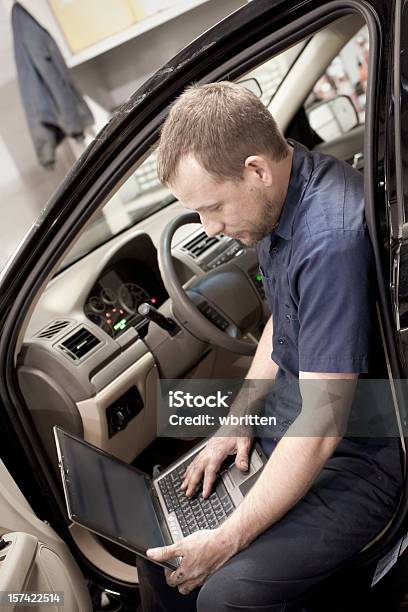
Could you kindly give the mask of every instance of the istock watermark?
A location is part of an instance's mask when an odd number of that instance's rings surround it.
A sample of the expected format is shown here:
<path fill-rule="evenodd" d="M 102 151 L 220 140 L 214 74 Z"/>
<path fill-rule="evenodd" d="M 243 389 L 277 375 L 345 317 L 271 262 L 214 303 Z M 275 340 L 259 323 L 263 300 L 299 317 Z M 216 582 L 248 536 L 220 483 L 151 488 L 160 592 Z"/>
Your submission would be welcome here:
<path fill-rule="evenodd" d="M 195 395 L 189 392 L 179 391 L 169 391 L 168 394 L 169 408 L 201 408 L 205 407 L 212 408 L 230 408 L 228 401 L 234 393 L 228 390 L 227 394 L 222 394 L 222 391 L 217 391 L 215 395 L 211 395 L 205 396 L 201 394 Z"/>
<path fill-rule="evenodd" d="M 253 410 L 249 398 L 249 390 L 255 388 L 251 381 L 246 380 L 204 379 L 194 380 L 161 380 L 158 396 L 158 414 L 157 423 L 159 436 L 190 437 L 206 437 L 220 430 L 231 432 L 226 435 L 232 435 L 232 429 L 236 435 L 242 435 L 250 429 L 266 428 L 272 434 L 277 425 L 277 418 L 273 414 L 266 415 L 261 411 Z M 231 407 L 237 407 L 237 396 L 242 412 L 236 413 Z M 237 434 L 237 430 L 243 433 Z"/>

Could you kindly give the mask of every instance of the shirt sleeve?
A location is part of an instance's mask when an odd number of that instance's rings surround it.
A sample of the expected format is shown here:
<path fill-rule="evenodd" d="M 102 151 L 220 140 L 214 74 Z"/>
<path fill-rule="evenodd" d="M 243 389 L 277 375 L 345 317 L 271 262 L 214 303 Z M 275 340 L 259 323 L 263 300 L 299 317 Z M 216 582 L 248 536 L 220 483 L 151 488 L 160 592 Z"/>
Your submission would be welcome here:
<path fill-rule="evenodd" d="M 296 286 L 298 301 L 299 335 L 299 371 L 340 373 L 341 372 L 366 373 L 370 370 L 370 355 L 373 346 L 375 331 L 375 315 L 376 287 L 372 247 L 366 231 L 337 231 L 323 232 L 311 238 L 307 252 L 297 263 Z"/>

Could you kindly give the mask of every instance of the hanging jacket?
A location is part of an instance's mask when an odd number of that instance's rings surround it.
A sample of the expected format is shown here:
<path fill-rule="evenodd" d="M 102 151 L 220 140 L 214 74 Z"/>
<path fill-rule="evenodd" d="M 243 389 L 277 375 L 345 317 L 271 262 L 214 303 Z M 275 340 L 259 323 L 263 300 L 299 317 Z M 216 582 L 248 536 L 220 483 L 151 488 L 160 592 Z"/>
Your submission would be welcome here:
<path fill-rule="evenodd" d="M 51 35 L 17 1 L 12 8 L 12 23 L 15 57 L 21 96 L 34 146 L 40 163 L 45 167 L 53 167 L 55 160 L 55 148 L 67 136 L 82 139 L 84 128 L 95 122 L 90 109 L 76 88 L 60 51 Z"/>

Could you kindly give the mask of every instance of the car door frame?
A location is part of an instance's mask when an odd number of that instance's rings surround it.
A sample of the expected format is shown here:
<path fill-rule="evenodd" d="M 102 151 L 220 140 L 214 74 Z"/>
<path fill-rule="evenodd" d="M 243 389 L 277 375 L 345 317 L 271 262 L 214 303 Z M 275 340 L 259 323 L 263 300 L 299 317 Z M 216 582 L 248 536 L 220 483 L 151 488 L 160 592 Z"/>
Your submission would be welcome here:
<path fill-rule="evenodd" d="M 385 289 L 387 279 L 377 222 L 377 208 L 384 208 L 384 201 L 378 194 L 380 158 L 384 153 L 378 126 L 382 111 L 379 102 L 383 99 L 375 68 L 379 64 L 382 70 L 387 60 L 386 43 L 387 33 L 381 32 L 381 24 L 389 24 L 389 16 L 379 0 L 363 4 L 355 0 L 335 0 L 331 2 L 300 0 L 290 6 L 282 0 L 257 0 L 250 3 L 201 36 L 146 82 L 118 112 L 100 133 L 68 175 L 38 219 L 0 280 L 0 287 L 4 292 L 0 301 L 1 338 L 0 343 L 0 390 L 1 412 L 4 416 L 1 432 L 10 442 L 6 462 L 24 492 L 28 491 L 30 500 L 69 540 L 75 554 L 81 556 L 71 539 L 64 523 L 65 512 L 59 484 L 47 461 L 40 442 L 27 413 L 15 376 L 14 360 L 23 324 L 38 293 L 78 232 L 107 198 L 118 183 L 154 143 L 170 103 L 190 81 L 206 82 L 225 78 L 234 79 L 273 54 L 278 53 L 302 38 L 331 22 L 336 17 L 356 10 L 366 19 L 370 33 L 370 52 L 369 105 L 365 148 L 367 208 L 376 259 L 380 291 L 381 317 L 390 373 L 395 379 L 402 374 L 399 357 L 395 350 L 389 293 Z M 392 528 L 382 541 L 382 547 L 371 547 L 370 556 L 379 555 L 396 537 Z M 25 476 L 28 469 L 34 477 L 31 487 Z M 16 461 L 16 448 L 20 455 Z"/>
<path fill-rule="evenodd" d="M 388 157 L 388 167 L 395 166 L 396 171 L 388 185 L 389 198 L 388 219 L 390 230 L 390 285 L 392 298 L 394 322 L 401 359 L 407 369 L 408 361 L 408 352 L 405 346 L 408 342 L 408 328 L 402 328 L 400 318 L 400 289 L 401 267 L 401 250 L 408 246 L 408 226 L 407 222 L 408 200 L 408 178 L 403 171 L 404 166 L 407 167 L 408 159 L 408 139 L 402 128 L 408 121 L 408 95 L 406 81 L 404 75 L 408 76 L 408 37 L 403 28 L 404 13 L 408 19 L 408 2 L 404 0 L 396 0 L 395 15 L 394 60 L 392 74 L 392 86 L 393 96 L 390 103 L 393 121 L 394 153 Z"/>

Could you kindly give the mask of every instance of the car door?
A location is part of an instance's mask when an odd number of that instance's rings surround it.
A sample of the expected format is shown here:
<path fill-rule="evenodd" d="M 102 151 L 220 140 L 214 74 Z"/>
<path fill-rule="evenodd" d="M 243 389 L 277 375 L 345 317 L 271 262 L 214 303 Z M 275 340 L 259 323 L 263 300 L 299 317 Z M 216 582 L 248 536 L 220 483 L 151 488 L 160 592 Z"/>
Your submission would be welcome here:
<path fill-rule="evenodd" d="M 19 609 L 19 602 L 27 606 L 30 602 L 39 612 L 48 611 L 66 610 L 70 612 L 88 612 L 92 609 L 90 596 L 83 576 L 76 561 L 65 543 L 48 524 L 37 517 L 17 486 L 2 461 L 0 461 L 0 533 L 3 537 L 0 541 L 0 605 L 11 604 L 6 610 Z"/>

